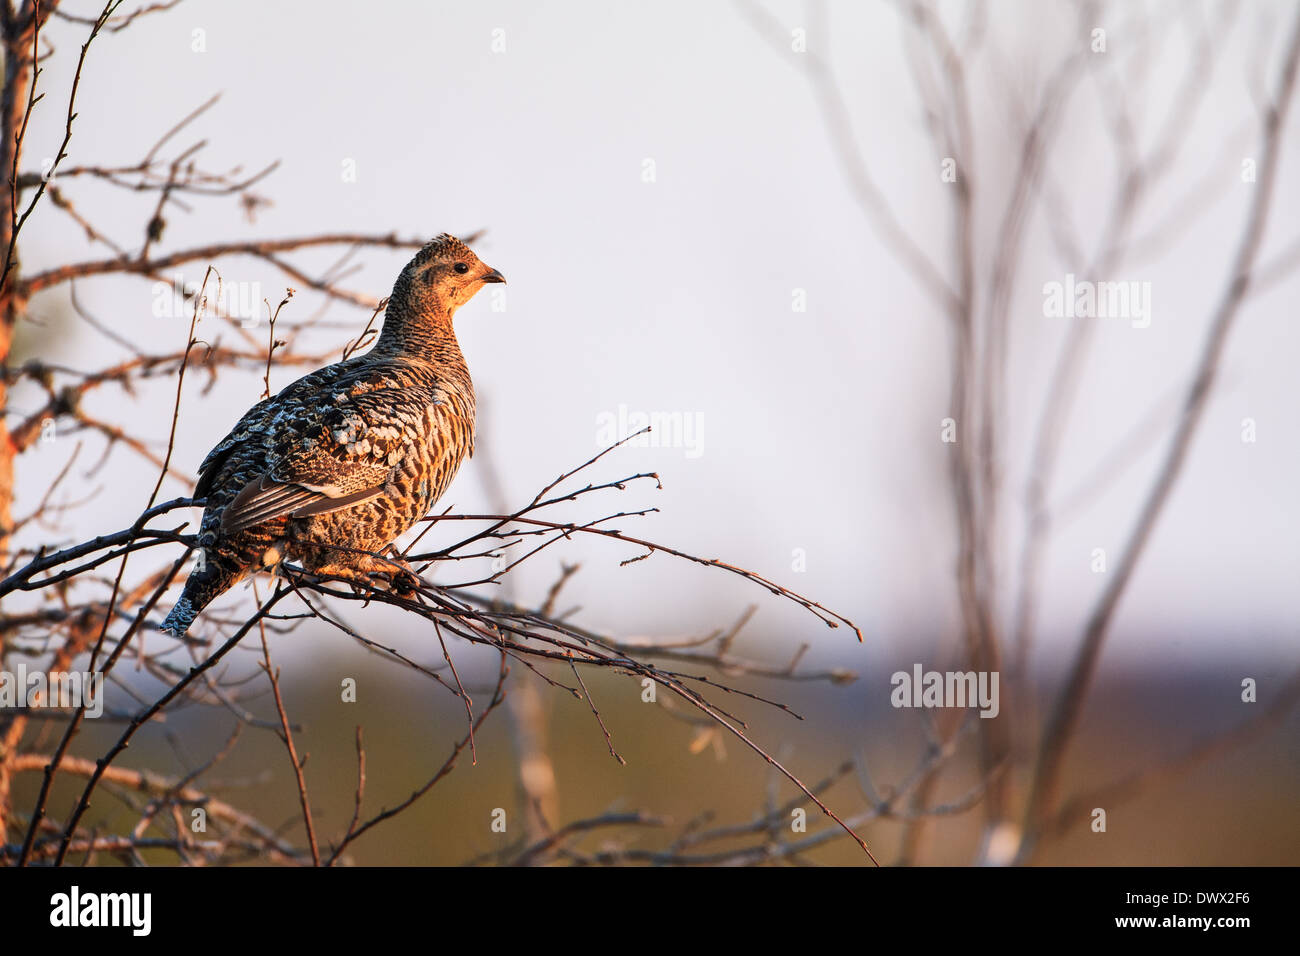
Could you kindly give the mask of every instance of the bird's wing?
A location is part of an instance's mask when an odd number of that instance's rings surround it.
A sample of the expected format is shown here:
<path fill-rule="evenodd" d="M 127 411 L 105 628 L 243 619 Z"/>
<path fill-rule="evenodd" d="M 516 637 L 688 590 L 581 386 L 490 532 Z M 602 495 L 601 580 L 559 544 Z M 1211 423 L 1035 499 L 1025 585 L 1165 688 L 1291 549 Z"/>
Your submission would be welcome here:
<path fill-rule="evenodd" d="M 238 446 L 264 430 L 269 408 L 274 399 L 264 399 L 244 414 L 227 436 L 210 451 L 199 466 L 199 476 L 195 489 L 195 498 L 205 498 L 211 493 L 215 479 L 222 470 L 222 466 Z"/>
<path fill-rule="evenodd" d="M 347 374 L 346 363 L 338 363 L 305 375 L 284 388 L 281 392 L 260 401 L 246 412 L 226 436 L 208 454 L 199 466 L 199 477 L 195 490 L 195 498 L 207 497 L 225 462 L 243 446 L 251 442 L 264 443 L 285 408 L 305 403 L 308 396 L 316 393 Z"/>
<path fill-rule="evenodd" d="M 327 513 L 356 505 L 382 494 L 394 469 L 399 466 L 414 442 L 421 440 L 419 419 L 414 412 L 421 402 L 407 389 L 377 387 L 372 379 L 306 396 L 302 400 L 284 404 L 270 415 L 267 426 L 272 437 L 265 471 L 249 480 L 222 512 L 221 527 L 227 533 L 285 516 L 300 517 Z"/>
<path fill-rule="evenodd" d="M 336 487 L 310 487 L 299 484 L 278 482 L 266 475 L 247 483 L 223 513 L 221 525 L 223 532 L 230 533 L 268 521 L 284 515 L 299 517 L 322 514 L 349 507 L 371 499 L 384 492 L 383 482 L 345 494 L 330 494 Z"/>

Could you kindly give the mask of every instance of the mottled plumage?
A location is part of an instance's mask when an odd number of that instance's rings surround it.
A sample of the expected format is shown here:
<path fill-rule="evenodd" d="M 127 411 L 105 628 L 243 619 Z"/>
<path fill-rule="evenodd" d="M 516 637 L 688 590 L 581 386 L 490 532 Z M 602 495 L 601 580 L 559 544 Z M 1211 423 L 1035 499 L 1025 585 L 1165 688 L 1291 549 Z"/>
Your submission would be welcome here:
<path fill-rule="evenodd" d="M 401 576 L 392 563 L 373 557 L 425 515 L 447 488 L 463 459 L 473 453 L 475 408 L 474 388 L 452 327 L 453 314 L 487 282 L 505 281 L 460 241 L 445 234 L 426 245 L 400 273 L 389 300 L 381 334 L 371 351 L 310 373 L 250 409 L 202 463 L 195 496 L 207 498 L 199 536 L 200 562 L 161 628 L 182 635 L 202 608 L 247 574 L 291 558 L 316 573 L 369 582 L 376 576 L 393 580 Z"/>

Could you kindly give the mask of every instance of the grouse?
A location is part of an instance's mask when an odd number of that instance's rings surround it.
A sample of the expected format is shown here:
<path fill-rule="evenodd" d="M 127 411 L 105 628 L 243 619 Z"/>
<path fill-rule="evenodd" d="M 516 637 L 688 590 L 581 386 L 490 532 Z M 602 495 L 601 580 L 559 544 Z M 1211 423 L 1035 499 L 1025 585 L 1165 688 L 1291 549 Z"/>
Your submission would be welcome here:
<path fill-rule="evenodd" d="M 449 486 L 463 459 L 474 452 L 475 397 L 470 376 L 453 329 L 453 314 L 487 283 L 505 282 L 500 272 L 485 265 L 461 240 L 444 233 L 424 246 L 400 272 L 388 302 L 380 335 L 371 350 L 312 372 L 251 408 L 201 463 L 194 497 L 207 499 L 198 537 L 199 561 L 160 629 L 182 636 L 204 607 L 242 578 L 292 557 L 312 573 L 370 585 L 376 577 L 402 588 L 401 567 L 377 554 L 424 516 Z"/>

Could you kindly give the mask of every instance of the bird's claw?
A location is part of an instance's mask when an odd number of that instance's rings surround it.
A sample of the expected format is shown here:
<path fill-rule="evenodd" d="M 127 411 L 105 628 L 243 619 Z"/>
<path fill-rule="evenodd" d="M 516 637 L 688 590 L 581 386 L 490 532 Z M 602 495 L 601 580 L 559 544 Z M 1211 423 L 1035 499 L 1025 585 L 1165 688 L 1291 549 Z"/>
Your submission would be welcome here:
<path fill-rule="evenodd" d="M 407 598 L 414 597 L 420 586 L 419 577 L 409 570 L 401 570 L 394 573 L 391 577 L 390 582 L 393 592 L 400 597 Z"/>

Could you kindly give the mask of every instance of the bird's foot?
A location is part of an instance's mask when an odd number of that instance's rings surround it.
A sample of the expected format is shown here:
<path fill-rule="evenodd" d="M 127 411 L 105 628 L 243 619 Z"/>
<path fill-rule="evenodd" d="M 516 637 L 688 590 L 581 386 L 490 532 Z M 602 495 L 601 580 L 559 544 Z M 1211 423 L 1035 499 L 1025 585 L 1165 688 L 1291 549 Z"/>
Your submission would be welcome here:
<path fill-rule="evenodd" d="M 422 583 L 419 576 L 409 564 L 400 558 L 392 560 L 382 573 L 387 580 L 390 588 L 397 596 L 408 599 L 414 597 Z"/>
<path fill-rule="evenodd" d="M 312 572 L 320 576 L 341 579 L 359 593 L 376 590 L 387 590 L 402 598 L 411 598 L 417 593 L 421 585 L 420 577 L 403 561 L 390 561 L 372 560 L 362 564 L 328 564 L 314 568 Z"/>

